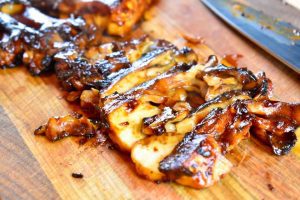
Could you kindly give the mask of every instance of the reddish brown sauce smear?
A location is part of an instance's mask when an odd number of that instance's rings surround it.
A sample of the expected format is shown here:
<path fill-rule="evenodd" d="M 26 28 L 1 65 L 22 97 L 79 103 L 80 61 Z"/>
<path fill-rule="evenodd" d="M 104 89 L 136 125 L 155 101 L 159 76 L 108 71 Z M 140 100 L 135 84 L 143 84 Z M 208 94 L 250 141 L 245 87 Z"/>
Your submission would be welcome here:
<path fill-rule="evenodd" d="M 236 67 L 239 66 L 239 61 L 242 57 L 243 59 L 243 55 L 239 54 L 225 54 L 223 57 L 222 62 L 221 60 L 222 64 L 226 65 L 230 64 L 229 65 Z"/>
<path fill-rule="evenodd" d="M 269 183 L 268 185 L 267 183 L 268 189 L 272 192 L 274 190 L 274 186 L 273 185 Z"/>
<path fill-rule="evenodd" d="M 126 104 L 126 108 L 128 112 L 132 112 L 136 107 L 138 104 L 139 103 L 135 100 L 131 101 Z"/>
<path fill-rule="evenodd" d="M 196 45 L 197 44 L 203 44 L 204 42 L 203 38 L 200 36 L 196 36 L 185 34 L 181 34 L 181 35 L 188 43 Z"/>

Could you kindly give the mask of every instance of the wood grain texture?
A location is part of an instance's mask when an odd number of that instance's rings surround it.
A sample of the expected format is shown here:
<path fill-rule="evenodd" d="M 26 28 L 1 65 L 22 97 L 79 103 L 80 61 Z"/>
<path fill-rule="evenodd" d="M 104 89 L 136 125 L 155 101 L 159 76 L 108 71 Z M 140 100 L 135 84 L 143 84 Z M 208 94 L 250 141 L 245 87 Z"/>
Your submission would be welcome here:
<path fill-rule="evenodd" d="M 47 177 L 41 169 L 39 164 L 22 139 L 12 121 L 8 117 L 0 105 L 0 138 L 1 136 L 0 149 L 1 164 L 0 171 L 0 197 L 3 199 L 17 199 L 21 200 L 32 199 L 60 199 Z"/>
<path fill-rule="evenodd" d="M 53 115 L 63 115 L 72 111 L 72 107 L 66 103 L 62 97 L 62 93 L 54 76 L 32 77 L 24 68 L 0 70 L 0 104 L 19 131 L 9 136 L 17 139 L 19 133 L 53 186 L 58 195 L 63 199 L 214 199 L 295 199 L 300 196 L 300 160 L 299 143 L 292 154 L 282 157 L 273 156 L 267 147 L 263 146 L 253 139 L 243 142 L 230 158 L 235 163 L 240 163 L 221 182 L 210 188 L 202 190 L 197 190 L 169 183 L 156 184 L 145 180 L 137 176 L 128 157 L 115 150 L 110 150 L 105 147 L 91 147 L 87 145 L 80 148 L 75 138 L 68 138 L 53 144 L 42 137 L 33 137 L 33 130 Z M 238 64 L 247 67 L 255 72 L 262 70 L 273 80 L 276 95 L 280 99 L 286 101 L 295 101 L 300 102 L 300 77 L 295 73 L 270 56 L 227 26 L 209 11 L 197 0 L 163 0 L 147 14 L 151 18 L 141 24 L 141 28 L 135 32 L 145 32 L 155 37 L 167 39 L 180 46 L 191 45 L 197 52 L 203 62 L 209 55 L 216 53 L 220 55 L 238 53 L 244 56 Z M 204 38 L 205 44 L 190 45 L 183 39 L 181 35 L 200 36 Z M 84 175 L 84 179 L 75 179 L 71 177 L 71 172 L 79 172 Z M 5 184 L 9 188 L 13 188 L 14 184 Z M 51 189 L 44 192 L 50 195 Z M 32 190 L 37 189 L 32 186 Z M 14 195 L 9 197 L 14 199 Z"/>

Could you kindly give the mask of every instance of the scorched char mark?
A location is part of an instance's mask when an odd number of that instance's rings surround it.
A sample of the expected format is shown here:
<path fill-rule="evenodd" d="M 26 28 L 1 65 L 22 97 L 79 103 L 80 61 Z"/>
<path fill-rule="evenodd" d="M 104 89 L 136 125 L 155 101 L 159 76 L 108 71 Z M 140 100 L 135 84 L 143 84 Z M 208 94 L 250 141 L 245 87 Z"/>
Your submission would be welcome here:
<path fill-rule="evenodd" d="M 92 43 L 98 43 L 99 41 L 96 42 L 96 38 L 90 39 L 91 35 L 94 30 L 85 27 L 85 22 L 81 19 L 56 19 L 45 15 L 34 8 L 21 5 L 19 6 L 23 6 L 23 10 L 18 10 L 10 15 L 0 12 L 0 26 L 3 32 L 3 36 L 0 45 L 1 67 L 13 67 L 22 64 L 26 65 L 32 74 L 37 75 L 50 70 L 53 69 L 53 56 L 64 48 L 69 48 L 73 46 L 80 48 L 84 47 Z"/>

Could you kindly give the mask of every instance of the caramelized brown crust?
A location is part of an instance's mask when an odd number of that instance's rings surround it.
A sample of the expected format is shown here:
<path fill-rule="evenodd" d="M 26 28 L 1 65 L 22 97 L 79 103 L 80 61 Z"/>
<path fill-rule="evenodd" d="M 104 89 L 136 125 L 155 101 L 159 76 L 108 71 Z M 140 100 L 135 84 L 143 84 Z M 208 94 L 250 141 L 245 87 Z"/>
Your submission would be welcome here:
<path fill-rule="evenodd" d="M 249 111 L 255 115 L 252 132 L 256 137 L 266 144 L 272 147 L 274 154 L 279 155 L 283 155 L 289 153 L 292 148 L 296 144 L 297 138 L 296 133 L 295 135 L 296 130 L 300 125 L 300 104 L 292 104 L 276 101 L 264 100 L 262 101 L 251 101 L 246 103 Z"/>
<path fill-rule="evenodd" d="M 288 103 L 277 101 L 267 100 L 263 100 L 261 101 L 255 101 L 248 104 L 247 106 L 250 111 L 251 112 L 259 116 L 263 116 L 269 118 L 269 117 L 273 118 L 278 117 L 285 117 L 293 121 L 297 124 L 300 124 L 300 104 L 298 103 Z"/>
<path fill-rule="evenodd" d="M 33 0 L 28 1 L 24 0 L 7 0 L 2 3 L 18 3 L 30 5 L 37 8 L 42 11 L 48 15 L 61 18 L 68 18 L 75 15 L 76 16 L 81 17 L 86 21 L 88 25 L 95 26 L 99 29 L 106 30 L 111 35 L 126 36 L 142 18 L 145 11 L 150 7 L 154 0 L 109 0 L 111 1 L 103 0 L 93 0 L 89 1 L 79 0 L 43 0 L 45 1 Z"/>
<path fill-rule="evenodd" d="M 272 147 L 274 154 L 279 155 L 283 155 L 289 153 L 292 148 L 296 144 L 297 138 L 295 132 L 295 131 L 299 125 L 297 125 L 289 120 L 285 118 L 280 118 L 266 119 L 258 117 L 255 117 L 255 119 L 253 123 L 254 126 L 252 131 L 256 137 L 266 144 Z"/>
<path fill-rule="evenodd" d="M 76 49 L 68 49 L 65 51 L 61 52 L 55 56 L 56 63 L 55 67 L 57 76 L 66 90 L 80 90 L 94 88 L 101 90 L 107 89 L 127 75 L 134 72 L 152 67 L 155 63 L 155 60 L 161 56 L 169 54 L 175 59 L 176 53 L 181 54 L 173 45 L 163 40 L 152 41 L 147 36 L 139 39 L 133 40 L 131 42 L 117 43 L 107 43 L 99 46 L 95 46 L 87 49 L 85 53 L 82 53 Z"/>
<path fill-rule="evenodd" d="M 242 140 L 250 136 L 249 130 L 252 125 L 253 116 L 249 114 L 248 110 L 241 100 L 237 100 L 234 104 L 224 109 L 218 108 L 213 110 L 195 127 L 194 131 L 199 134 L 208 134 L 214 136 L 219 143 L 222 148 L 222 152 L 225 153 L 231 150 Z"/>
<path fill-rule="evenodd" d="M 28 1 L 5 1 L 0 3 L 1 14 L 0 27 L 3 31 L 1 34 L 0 49 L 1 67 L 12 67 L 24 64 L 29 67 L 31 73 L 37 75 L 53 69 L 53 56 L 66 48 L 68 53 L 74 48 L 78 51 L 82 50 L 88 46 L 98 44 L 100 41 L 103 30 L 107 25 L 110 33 L 115 34 L 122 35 L 127 33 L 141 17 L 146 8 L 150 5 L 151 1 L 137 2 L 133 0 L 118 2 L 108 5 L 104 2 L 98 1 L 64 1 L 56 5 L 49 1 L 42 3 L 33 0 L 32 5 L 42 8 L 52 8 L 60 12 L 62 17 L 67 19 L 60 19 L 46 15 L 31 6 Z M 121 52 L 115 52 L 112 57 L 100 62 L 96 64 L 95 69 L 91 71 L 96 74 L 92 78 L 94 82 L 98 81 L 93 79 L 99 79 L 99 74 L 95 73 L 99 68 L 104 68 L 111 64 L 114 65 L 125 65 L 130 63 Z M 82 66 L 84 69 L 91 67 L 91 63 L 87 64 L 80 54 L 76 55 L 77 60 L 72 62 L 72 65 L 79 68 L 83 71 Z M 68 18 L 71 13 L 79 16 L 83 16 L 84 20 L 80 19 Z M 91 83 L 91 87 L 100 83 Z"/>
<path fill-rule="evenodd" d="M 155 92 L 159 96 L 168 96 L 169 89 L 176 88 L 178 84 L 186 84 L 183 82 L 173 82 L 174 84 L 172 88 L 171 82 L 176 75 L 182 73 L 186 72 L 193 67 L 193 65 L 185 64 L 180 64 L 173 67 L 173 68 L 166 72 L 149 81 L 142 84 L 134 88 L 123 94 L 114 94 L 110 96 L 106 97 L 106 99 L 107 103 L 103 106 L 104 112 L 108 114 L 120 107 L 121 105 L 128 104 L 131 102 L 137 101 L 139 99 L 144 95 L 150 94 L 151 96 L 151 93 L 155 95 Z M 153 98 L 153 103 L 164 103 L 165 106 L 169 106 L 172 104 L 166 104 L 166 99 L 161 99 L 157 101 Z M 168 88 L 165 87 L 167 86 Z"/>
<path fill-rule="evenodd" d="M 221 175 L 228 172 L 231 166 L 231 164 L 223 158 L 222 154 L 233 149 L 241 140 L 249 137 L 249 130 L 252 124 L 252 116 L 248 114 L 247 110 L 240 100 L 225 109 L 217 108 L 211 111 L 195 128 L 192 132 L 187 134 L 181 142 L 176 147 L 171 154 L 161 161 L 159 169 L 164 173 L 166 173 L 171 180 L 181 180 L 181 177 L 185 177 L 184 180 L 187 181 L 189 176 L 192 182 L 188 181 L 188 185 L 194 187 L 207 187 L 219 180 Z M 220 160 L 221 159 L 223 163 L 223 169 L 218 168 Z M 224 169 L 224 173 L 219 173 Z"/>
<path fill-rule="evenodd" d="M 172 153 L 160 162 L 159 169 L 162 173 L 166 174 L 169 179 L 176 181 L 182 184 L 198 188 L 208 187 L 219 179 L 222 174 L 218 174 L 222 169 L 215 167 L 219 161 L 217 157 L 231 150 L 242 140 L 250 136 L 250 129 L 259 139 L 272 147 L 273 151 L 276 155 L 283 155 L 289 152 L 295 144 L 297 139 L 295 133 L 296 128 L 300 125 L 295 117 L 289 110 L 293 108 L 297 113 L 299 105 L 276 102 L 272 102 L 268 100 L 259 101 L 251 100 L 239 100 L 225 109 L 217 108 L 213 110 L 195 127 L 193 131 L 187 134 L 183 139 L 175 148 Z M 263 105 L 268 106 L 269 110 L 266 108 L 260 110 L 260 116 L 257 115 L 259 110 Z M 226 162 L 228 166 L 222 165 L 223 169 L 230 169 L 230 163 Z M 273 105 L 273 109 L 269 108 Z M 265 118 L 260 117 L 264 115 Z"/>
<path fill-rule="evenodd" d="M 36 135 L 44 135 L 48 138 L 47 139 L 51 141 L 55 141 L 63 138 L 69 136 L 78 136 L 93 137 L 96 133 L 96 129 L 95 125 L 90 122 L 90 120 L 83 116 L 76 116 L 66 115 L 68 116 L 60 117 L 56 117 L 50 118 L 47 124 L 43 125 L 37 129 L 34 133 Z"/>
<path fill-rule="evenodd" d="M 91 42 L 89 38 L 90 36 L 89 29 L 85 29 L 85 22 L 80 19 L 58 19 L 50 17 L 44 14 L 32 7 L 30 7 L 20 4 L 13 4 L 11 10 L 7 10 L 7 12 L 11 12 L 10 15 L 0 12 L 0 26 L 3 31 L 3 36 L 0 45 L 1 67 L 13 67 L 24 63 L 29 69 L 32 74 L 37 75 L 43 72 L 51 70 L 53 66 L 53 56 L 58 52 L 65 48 L 68 48 L 75 45 L 79 48 L 86 45 Z"/>
<path fill-rule="evenodd" d="M 226 173 L 230 170 L 231 166 L 230 162 L 223 157 L 221 153 L 220 147 L 216 141 L 212 136 L 191 132 L 185 136 L 183 140 L 177 146 L 173 152 L 161 162 L 159 167 L 160 171 L 166 174 L 170 180 L 173 180 L 181 184 L 198 188 L 202 188 L 210 186 L 220 179 L 221 176 Z"/>
<path fill-rule="evenodd" d="M 63 0 L 58 6 L 59 11 L 62 16 L 69 16 L 70 14 L 74 14 L 78 16 L 81 16 L 90 24 L 96 25 L 101 28 L 107 30 L 110 35 L 114 35 L 123 36 L 127 35 L 132 29 L 137 22 L 141 19 L 144 13 L 150 6 L 153 0 L 115 0 L 111 1 L 97 0 L 92 1 L 74 0 Z"/>
<path fill-rule="evenodd" d="M 252 98 L 260 98 L 264 97 L 269 98 L 272 94 L 272 85 L 270 80 L 266 78 L 265 73 L 260 73 L 256 76 L 250 71 L 245 68 L 228 67 L 223 65 L 219 65 L 215 66 L 211 66 L 204 69 L 201 76 L 202 76 L 209 86 L 209 90 L 206 95 L 206 100 L 209 100 L 217 96 L 222 93 L 234 90 L 241 90 L 250 92 Z"/>
<path fill-rule="evenodd" d="M 109 21 L 108 29 L 108 33 L 114 35 L 116 35 L 125 36 L 141 18 L 146 10 L 150 7 L 151 3 L 155 1 L 153 0 L 122 0 L 120 4 L 111 10 L 110 23 Z"/>
<path fill-rule="evenodd" d="M 104 137 L 98 133 L 106 133 L 120 149 L 130 153 L 139 174 L 151 180 L 160 181 L 170 180 L 185 185 L 197 188 L 204 188 L 212 185 L 231 169 L 232 165 L 224 156 L 244 139 L 248 139 L 251 133 L 273 149 L 274 154 L 279 155 L 287 154 L 297 142 L 296 130 L 300 125 L 300 104 L 291 104 L 270 100 L 272 96 L 272 83 L 264 73 L 254 74 L 245 68 L 230 67 L 219 64 L 215 56 L 211 56 L 205 65 L 198 64 L 197 55 L 189 48 L 179 49 L 165 40 L 152 40 L 147 36 L 126 42 L 114 42 L 101 44 L 101 33 L 106 29 L 110 34 L 123 35 L 129 32 L 152 2 L 151 0 L 134 0 L 114 1 L 110 4 L 100 0 L 90 1 L 61 1 L 56 7 L 48 1 L 42 5 L 37 0 L 31 3 L 45 10 L 50 9 L 51 17 L 30 6 L 26 1 L 0 1 L 0 67 L 11 67 L 21 64 L 25 64 L 35 76 L 54 68 L 56 75 L 64 89 L 68 91 L 67 101 L 78 102 L 89 118 L 97 119 L 94 124 L 88 117 L 76 115 L 50 118 L 48 123 L 35 130 L 35 135 L 44 135 L 52 142 L 68 136 L 82 136 L 86 138 L 95 137 L 102 141 Z M 70 14 L 81 16 L 84 19 L 74 19 Z"/>

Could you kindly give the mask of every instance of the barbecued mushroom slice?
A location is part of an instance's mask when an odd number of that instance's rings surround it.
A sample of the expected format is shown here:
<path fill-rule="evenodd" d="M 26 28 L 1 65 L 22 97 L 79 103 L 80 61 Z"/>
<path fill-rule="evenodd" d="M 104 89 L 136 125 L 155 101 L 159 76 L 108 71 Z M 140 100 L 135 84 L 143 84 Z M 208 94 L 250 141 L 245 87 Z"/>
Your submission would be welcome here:
<path fill-rule="evenodd" d="M 232 166 L 230 162 L 223 156 L 223 154 L 233 149 L 241 140 L 249 137 L 249 131 L 252 124 L 252 116 L 249 114 L 242 101 L 238 101 L 225 109 L 217 108 L 213 110 L 197 125 L 193 131 L 185 135 L 183 139 L 176 147 L 173 152 L 161 161 L 159 165 L 159 169 L 162 173 L 167 175 L 168 178 L 181 184 L 197 188 L 202 188 L 210 186 L 220 179 L 221 176 L 229 172 Z"/>
<path fill-rule="evenodd" d="M 143 135 L 160 134 L 171 131 L 183 134 L 192 131 L 197 124 L 215 108 L 225 108 L 230 105 L 235 103 L 238 100 L 245 100 L 264 95 L 268 95 L 268 92 L 265 93 L 261 88 L 267 88 L 267 92 L 269 86 L 263 86 L 264 82 L 257 79 L 250 71 L 243 69 L 230 68 L 223 66 L 205 68 L 204 71 L 200 71 L 205 67 L 200 68 L 195 78 L 190 80 L 197 80 L 203 74 L 217 73 L 221 77 L 233 76 L 237 81 L 236 85 L 240 85 L 240 89 L 235 88 L 234 90 L 228 91 L 218 91 L 220 95 L 209 101 L 201 105 L 193 111 L 189 106 L 185 106 L 186 109 L 181 112 L 176 111 L 172 107 L 168 108 L 166 102 L 173 98 L 165 99 L 161 99 L 159 93 L 151 92 L 151 88 L 147 88 L 147 95 L 144 94 L 145 97 L 140 97 L 138 92 L 127 95 L 116 95 L 117 101 L 113 96 L 108 98 L 109 100 L 104 103 L 104 109 L 108 110 L 117 108 L 121 105 L 125 104 L 132 99 L 134 103 L 133 105 L 140 105 L 140 101 L 146 101 L 150 97 L 155 99 L 151 102 L 160 105 L 164 102 L 163 107 L 160 106 L 160 111 L 156 111 L 156 115 L 151 114 L 151 115 L 143 119 L 142 130 L 137 132 Z M 249 136 L 249 129 L 251 125 L 251 117 L 245 114 L 246 120 L 241 116 L 234 119 L 236 127 L 244 131 L 240 139 L 235 138 L 235 140 L 229 139 L 227 145 L 229 146 L 224 150 L 229 151 L 234 147 L 230 143 L 237 143 L 242 139 Z M 200 90 L 194 90 L 202 96 L 205 96 L 206 86 L 200 86 Z M 165 97 L 170 96 L 170 92 L 172 91 L 172 84 L 161 84 L 157 83 L 160 87 L 169 86 L 168 95 L 164 95 Z M 117 119 L 117 117 L 109 118 L 115 114 L 109 114 L 108 121 L 113 121 Z M 234 128 L 231 130 L 226 130 L 231 134 L 237 130 Z M 187 84 L 189 84 L 189 78 L 182 78 L 182 80 L 186 80 Z M 136 94 L 141 99 L 136 102 Z M 178 101 L 187 101 L 186 97 L 185 99 Z M 206 84 L 210 80 L 205 80 Z M 149 104 L 151 108 L 154 105 Z M 245 124 L 245 127 L 239 127 Z M 124 107 L 123 111 L 126 110 Z"/>
<path fill-rule="evenodd" d="M 209 65 L 202 72 L 200 76 L 208 84 L 208 89 L 205 97 L 207 101 L 201 105 L 194 111 L 185 119 L 180 122 L 176 123 L 176 131 L 182 133 L 191 131 L 212 109 L 217 108 L 224 108 L 234 103 L 235 101 L 240 100 L 254 99 L 259 100 L 267 99 L 272 97 L 272 82 L 268 79 L 264 73 L 259 73 L 255 76 L 252 72 L 244 68 L 237 68 L 229 67 L 222 65 L 214 66 L 216 59 L 212 56 L 207 65 Z"/>
<path fill-rule="evenodd" d="M 181 121 L 174 123 L 176 132 L 183 134 L 192 131 L 196 125 L 202 121 L 209 113 L 215 109 L 220 108 L 224 109 L 239 100 L 246 100 L 251 99 L 249 92 L 245 91 L 229 91 L 231 92 L 226 92 L 218 96 L 211 100 L 206 102 L 201 105 L 196 109 L 189 114 L 186 118 Z"/>
<path fill-rule="evenodd" d="M 0 62 L 2 68 L 7 67 L 14 67 L 22 62 L 19 61 L 22 60 L 22 56 L 24 51 L 24 49 L 27 44 L 23 42 L 22 37 L 26 37 L 28 41 L 30 38 L 34 41 L 37 36 L 37 34 L 35 30 L 22 24 L 18 22 L 8 15 L 0 12 L 0 26 L 2 31 L 3 31 L 1 35 L 0 50 L 1 61 Z"/>
<path fill-rule="evenodd" d="M 172 152 L 175 147 L 182 139 L 185 135 L 173 133 L 167 133 L 159 136 L 154 135 L 143 139 L 137 142 L 133 147 L 131 152 L 131 156 L 132 160 L 135 165 L 138 174 L 144 177 L 149 180 L 155 181 L 159 181 L 168 180 L 167 176 L 163 173 L 159 171 L 159 163 L 167 156 Z"/>
<path fill-rule="evenodd" d="M 272 81 L 268 78 L 267 78 L 265 73 L 263 72 L 258 72 L 260 73 L 256 74 L 257 80 L 257 86 L 251 89 L 251 94 L 254 100 L 272 99 L 273 97 L 273 86 Z"/>
<path fill-rule="evenodd" d="M 279 155 L 283 155 L 288 153 L 292 148 L 296 144 L 297 138 L 295 133 L 297 128 L 300 127 L 300 104 L 291 104 L 282 102 L 267 100 L 260 101 L 246 101 L 247 108 L 249 112 L 255 115 L 253 124 L 252 133 L 259 139 L 266 144 L 272 147 L 274 154 Z"/>
<path fill-rule="evenodd" d="M 122 36 L 126 35 L 143 16 L 144 12 L 150 7 L 151 3 L 155 1 L 156 0 L 124 0 L 116 7 L 112 9 L 111 13 L 110 20 L 108 27 L 108 33 L 114 35 L 118 35 Z"/>
<path fill-rule="evenodd" d="M 147 52 L 150 46 L 155 46 L 154 42 L 148 38 L 144 37 L 127 43 L 114 43 L 116 42 L 107 43 L 97 46 L 88 47 L 84 52 L 77 48 L 70 48 L 60 52 L 55 57 L 56 65 L 55 67 L 58 78 L 63 86 L 65 90 L 80 90 L 92 88 L 101 89 L 108 87 L 112 81 L 113 77 L 111 76 L 117 76 L 118 71 L 122 72 L 131 67 L 132 62 L 140 58 L 143 54 Z"/>
<path fill-rule="evenodd" d="M 247 108 L 247 102 L 253 100 L 237 100 L 228 106 L 213 108 L 195 127 L 190 133 L 181 132 L 165 133 L 160 136 L 151 136 L 141 140 L 134 145 L 131 156 L 136 166 L 138 173 L 151 180 L 172 180 L 184 185 L 199 188 L 207 187 L 219 180 L 221 176 L 229 171 L 231 167 L 230 162 L 222 155 L 232 150 L 235 147 L 243 140 L 249 138 L 250 134 L 250 129 L 253 125 L 254 115 L 249 112 Z M 147 155 L 147 162 L 144 162 L 143 155 Z M 166 146 L 166 152 L 162 149 Z M 172 148 L 175 149 L 170 153 Z M 184 138 L 179 142 L 182 137 Z M 159 169 L 155 168 L 159 166 Z"/>
<path fill-rule="evenodd" d="M 8 5 L 10 9 L 4 9 L 9 15 L 1 13 L 0 25 L 4 31 L 4 36 L 0 44 L 1 48 L 0 55 L 3 57 L 9 55 L 6 59 L 2 59 L 1 66 L 14 66 L 21 64 L 20 60 L 27 66 L 28 66 L 33 75 L 37 75 L 43 72 L 51 70 L 53 66 L 53 56 L 60 50 L 73 45 L 80 47 L 90 44 L 90 40 L 89 35 L 92 34 L 89 29 L 86 29 L 85 22 L 80 19 L 58 19 L 47 16 L 36 9 L 22 4 L 5 4 L 2 8 Z M 16 9 L 20 7 L 23 9 Z"/>
<path fill-rule="evenodd" d="M 296 124 L 300 124 L 300 104 L 298 103 L 288 103 L 272 100 L 264 100 L 260 101 L 247 101 L 247 107 L 251 113 L 261 116 L 270 117 L 278 117 L 283 116 L 294 121 L 295 121 Z"/>
<path fill-rule="evenodd" d="M 108 33 L 112 35 L 124 36 L 128 34 L 136 24 L 142 17 L 144 13 L 150 6 L 153 0 L 115 0 L 111 1 L 101 0 L 86 1 L 82 0 L 63 0 L 58 4 L 58 8 L 61 17 L 68 17 L 72 14 L 77 16 L 81 16 L 90 24 L 96 25 L 101 28 L 107 29 Z"/>
<path fill-rule="evenodd" d="M 110 126 L 110 135 L 113 139 L 123 150 L 130 151 L 134 143 L 145 137 L 147 133 L 143 133 L 143 124 L 147 118 L 161 114 L 166 107 L 173 108 L 179 102 L 186 101 L 187 95 L 186 91 L 205 91 L 206 86 L 201 80 L 197 80 L 196 76 L 203 66 L 199 65 L 192 65 L 182 64 L 174 67 L 166 73 L 162 74 L 154 79 L 144 83 L 134 88 L 123 94 L 116 94 L 111 96 L 104 100 L 104 110 L 107 114 L 107 121 Z M 176 92 L 183 89 L 183 95 L 177 95 Z M 174 118 L 182 112 L 176 112 Z"/>
<path fill-rule="evenodd" d="M 203 188 L 208 187 L 219 181 L 222 176 L 230 171 L 232 164 L 223 156 L 221 152 L 221 148 L 213 136 L 209 135 L 200 134 L 193 132 L 186 135 L 183 139 L 176 147 L 171 154 L 164 159 L 159 163 L 159 170 L 164 174 L 166 174 L 169 179 L 175 181 L 180 184 L 196 188 Z"/>
<path fill-rule="evenodd" d="M 118 73 L 112 74 L 110 78 L 109 76 L 110 84 L 107 89 L 103 90 L 102 97 L 105 97 L 114 93 L 124 93 L 137 86 L 143 83 L 155 78 L 160 75 L 172 68 L 173 66 L 185 63 L 189 65 L 195 64 L 197 60 L 197 56 L 193 50 L 186 48 L 179 50 L 168 42 L 163 40 L 156 40 L 153 45 L 148 48 L 144 53 L 138 53 L 138 55 L 141 55 L 140 59 L 136 59 L 137 57 L 135 52 L 128 57 L 133 57 L 133 61 L 131 67 L 123 71 L 121 69 Z"/>
<path fill-rule="evenodd" d="M 60 117 L 56 117 L 50 118 L 46 124 L 42 126 L 35 130 L 35 135 L 45 135 L 49 141 L 56 141 L 65 137 L 70 136 L 80 136 L 91 137 L 95 135 L 96 133 L 96 128 L 97 128 L 90 120 L 83 116 L 79 115 L 66 115 L 68 116 Z"/>
<path fill-rule="evenodd" d="M 76 49 L 68 49 L 60 53 L 55 56 L 56 64 L 56 73 L 64 88 L 68 90 L 79 90 L 88 89 L 92 87 L 101 90 L 101 96 L 103 98 L 114 93 L 114 92 L 123 93 L 136 86 L 153 78 L 169 69 L 178 63 L 191 63 L 197 61 L 197 57 L 193 51 L 189 49 L 185 49 L 179 50 L 168 42 L 163 40 L 152 40 L 147 37 L 141 37 L 143 38 L 133 40 L 129 42 L 117 43 L 108 43 L 88 48 L 86 52 L 82 53 Z"/>
<path fill-rule="evenodd" d="M 259 87 L 260 82 L 258 82 L 257 77 L 250 71 L 245 68 L 239 68 L 229 67 L 222 65 L 217 65 L 219 66 L 214 66 L 205 68 L 202 73 L 203 78 L 207 83 L 209 86 L 208 91 L 206 95 L 206 100 L 210 100 L 225 92 L 231 91 L 234 90 L 257 90 L 257 87 Z"/>
<path fill-rule="evenodd" d="M 231 150 L 242 140 L 249 137 L 249 130 L 252 124 L 252 118 L 242 106 L 246 106 L 237 101 L 234 105 L 224 109 L 218 108 L 211 111 L 197 126 L 193 131 L 194 134 L 201 135 L 208 137 L 212 137 L 214 142 L 212 148 L 216 148 L 212 151 L 218 152 L 218 158 L 224 161 L 221 153 L 225 153 Z M 183 148 L 184 144 L 188 149 L 190 144 L 186 144 L 187 136 L 181 141 L 185 134 L 175 133 L 165 133 L 160 136 L 151 136 L 137 142 L 133 147 L 131 154 L 131 156 L 135 164 L 139 174 L 140 174 L 151 180 L 176 180 L 180 177 L 174 177 L 178 172 L 167 169 L 165 164 L 162 171 L 158 171 L 159 163 L 166 157 L 170 157 L 174 156 L 174 159 L 180 157 L 184 157 L 182 150 L 178 150 L 178 148 Z M 204 167 L 209 164 L 207 161 L 196 159 L 192 161 L 190 157 L 190 162 L 195 162 L 199 165 L 201 164 Z M 192 184 L 192 181 L 186 177 L 182 180 L 184 182 Z M 172 149 L 175 149 L 176 145 L 178 151 L 175 155 L 171 154 Z M 218 175 L 212 179 L 218 180 Z M 191 166 L 184 166 L 189 169 Z M 195 187 L 196 183 L 190 186 Z M 145 161 L 144 157 L 147 157 L 147 161 Z M 208 187 L 210 183 L 206 183 Z M 192 136 L 197 138 L 199 136 Z M 200 187 L 207 187 L 204 185 Z M 207 171 L 202 173 L 208 173 Z"/>
<path fill-rule="evenodd" d="M 298 126 L 294 123 L 293 123 L 288 119 L 280 117 L 271 119 L 266 119 L 259 117 L 256 116 L 253 123 L 253 127 L 252 131 L 253 133 L 259 140 L 272 147 L 274 154 L 279 155 L 284 155 L 290 152 L 291 148 L 296 144 L 297 138 L 295 132 Z"/>

